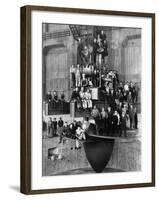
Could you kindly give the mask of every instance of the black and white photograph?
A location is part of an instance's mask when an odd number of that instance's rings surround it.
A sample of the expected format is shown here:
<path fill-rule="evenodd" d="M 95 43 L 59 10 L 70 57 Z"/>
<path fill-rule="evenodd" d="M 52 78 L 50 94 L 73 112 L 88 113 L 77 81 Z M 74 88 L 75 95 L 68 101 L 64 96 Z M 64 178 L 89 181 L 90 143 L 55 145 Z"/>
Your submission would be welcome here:
<path fill-rule="evenodd" d="M 21 95 L 22 102 L 21 111 L 21 191 L 25 194 L 31 194 L 98 190 L 154 186 L 155 182 L 155 39 L 155 15 L 151 13 L 146 13 L 102 10 L 66 8 L 40 6 L 24 6 L 21 10 Z"/>
<path fill-rule="evenodd" d="M 84 174 L 137 172 L 142 170 L 142 128 L 141 89 L 142 75 L 142 29 L 134 27 L 100 26 L 72 24 L 48 23 L 42 22 L 42 79 L 42 141 L 42 176 L 73 175 Z"/>

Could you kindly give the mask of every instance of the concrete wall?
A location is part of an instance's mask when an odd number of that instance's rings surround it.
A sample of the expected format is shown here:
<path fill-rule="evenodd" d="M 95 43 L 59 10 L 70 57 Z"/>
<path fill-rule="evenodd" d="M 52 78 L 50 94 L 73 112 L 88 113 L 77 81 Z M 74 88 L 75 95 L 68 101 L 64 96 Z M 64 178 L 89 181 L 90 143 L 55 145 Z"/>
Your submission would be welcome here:
<path fill-rule="evenodd" d="M 48 176 L 61 173 L 67 171 L 74 169 L 84 168 L 86 167 L 90 167 L 85 155 L 84 148 L 79 149 L 81 150 L 76 150 L 74 149 L 75 145 L 75 140 L 68 139 L 65 144 L 65 145 L 58 144 L 58 141 L 60 141 L 56 138 L 52 138 L 54 139 L 43 139 L 43 158 L 42 156 L 43 162 L 43 167 L 42 172 L 43 176 Z M 61 160 L 52 160 L 48 159 L 48 149 L 50 148 L 57 147 L 62 150 L 59 150 L 62 154 L 63 159 Z M 71 150 L 71 147 L 73 147 L 73 150 Z"/>
<path fill-rule="evenodd" d="M 57 90 L 59 94 L 64 90 L 66 95 L 66 100 L 69 100 L 70 94 L 70 85 L 69 78 L 70 80 L 69 68 L 71 65 L 76 63 L 77 47 L 77 43 L 74 39 L 70 32 L 70 36 L 68 36 L 53 38 L 45 39 L 43 42 L 43 72 L 43 96 L 45 99 L 46 92 L 49 90 Z M 68 26 L 69 25 L 52 25 L 50 24 L 48 29 L 50 33 L 56 30 L 57 31 L 70 31 Z"/>
<path fill-rule="evenodd" d="M 105 166 L 109 168 L 119 169 L 125 171 L 140 171 L 141 169 L 141 141 L 137 139 L 129 139 L 131 140 L 123 139 L 118 139 L 120 140 L 116 140 L 111 158 L 107 166 Z"/>
<path fill-rule="evenodd" d="M 141 76 L 140 78 L 141 68 L 141 29 L 131 28 L 117 28 L 117 29 L 106 31 L 107 36 L 109 45 L 108 53 L 109 51 L 108 61 L 109 65 L 113 68 L 119 71 L 120 74 L 122 79 L 125 80 L 127 79 L 131 81 L 140 82 Z"/>

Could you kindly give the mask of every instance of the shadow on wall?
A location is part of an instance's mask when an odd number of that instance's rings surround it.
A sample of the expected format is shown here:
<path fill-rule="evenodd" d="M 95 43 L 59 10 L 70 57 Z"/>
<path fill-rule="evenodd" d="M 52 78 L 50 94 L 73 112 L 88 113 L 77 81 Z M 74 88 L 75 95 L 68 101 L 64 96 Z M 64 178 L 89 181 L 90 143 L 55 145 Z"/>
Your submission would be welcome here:
<path fill-rule="evenodd" d="M 9 185 L 9 188 L 17 192 L 20 192 L 20 187 L 15 185 L 11 185 L 10 187 Z"/>

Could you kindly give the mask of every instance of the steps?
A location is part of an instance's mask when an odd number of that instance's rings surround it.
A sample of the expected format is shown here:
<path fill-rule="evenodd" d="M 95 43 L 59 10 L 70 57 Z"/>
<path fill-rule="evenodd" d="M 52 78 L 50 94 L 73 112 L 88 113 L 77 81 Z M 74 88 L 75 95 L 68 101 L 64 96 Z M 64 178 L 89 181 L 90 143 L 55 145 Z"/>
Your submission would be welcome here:
<path fill-rule="evenodd" d="M 77 25 L 69 25 L 70 29 L 75 40 L 79 40 L 78 39 L 80 36 L 80 34 L 76 26 Z"/>

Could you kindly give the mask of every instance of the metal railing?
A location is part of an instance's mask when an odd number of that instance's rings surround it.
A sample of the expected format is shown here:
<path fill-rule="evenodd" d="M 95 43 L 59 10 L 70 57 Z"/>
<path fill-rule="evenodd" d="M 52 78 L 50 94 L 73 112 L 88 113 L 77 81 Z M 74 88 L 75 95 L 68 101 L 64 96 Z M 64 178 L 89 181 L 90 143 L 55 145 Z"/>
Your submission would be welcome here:
<path fill-rule="evenodd" d="M 53 32 L 49 32 L 43 33 L 42 37 L 44 41 L 45 40 L 57 38 L 70 36 L 70 30 L 61 30 L 63 31 Z"/>

